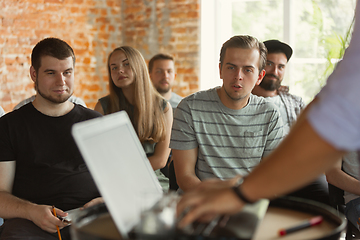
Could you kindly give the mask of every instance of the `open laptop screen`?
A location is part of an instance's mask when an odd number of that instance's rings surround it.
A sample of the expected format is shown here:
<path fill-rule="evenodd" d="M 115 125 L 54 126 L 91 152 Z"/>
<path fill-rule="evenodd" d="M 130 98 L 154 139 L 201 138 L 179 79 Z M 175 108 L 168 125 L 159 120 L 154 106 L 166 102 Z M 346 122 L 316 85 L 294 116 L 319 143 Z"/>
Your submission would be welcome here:
<path fill-rule="evenodd" d="M 162 189 L 150 164 L 128 116 L 125 110 L 102 117 L 78 123 L 73 126 L 72 133 L 76 143 L 85 161 L 117 227 L 122 236 L 126 238 L 129 232 L 140 220 L 140 215 L 141 211 L 151 207 L 162 197 Z"/>

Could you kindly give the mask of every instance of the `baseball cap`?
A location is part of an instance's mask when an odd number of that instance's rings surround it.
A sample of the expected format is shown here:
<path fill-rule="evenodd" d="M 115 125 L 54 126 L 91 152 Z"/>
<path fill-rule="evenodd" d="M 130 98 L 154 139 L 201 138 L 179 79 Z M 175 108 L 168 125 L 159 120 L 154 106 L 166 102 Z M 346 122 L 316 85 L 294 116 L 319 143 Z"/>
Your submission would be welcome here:
<path fill-rule="evenodd" d="M 286 56 L 288 61 L 289 61 L 292 55 L 293 51 L 291 47 L 289 45 L 278 40 L 268 40 L 263 42 L 266 47 L 268 51 L 268 53 L 275 52 L 273 51 L 278 51 L 283 52 Z"/>

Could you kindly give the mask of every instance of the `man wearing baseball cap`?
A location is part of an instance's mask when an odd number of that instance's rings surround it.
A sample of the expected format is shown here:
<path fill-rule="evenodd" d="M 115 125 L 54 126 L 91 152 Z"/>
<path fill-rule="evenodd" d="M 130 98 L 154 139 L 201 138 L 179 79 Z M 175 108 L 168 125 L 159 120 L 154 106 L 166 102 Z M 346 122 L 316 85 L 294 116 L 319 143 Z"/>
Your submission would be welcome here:
<path fill-rule="evenodd" d="M 296 96 L 289 93 L 289 88 L 286 86 L 282 86 L 281 84 L 285 74 L 286 66 L 291 57 L 293 52 L 290 46 L 285 43 L 281 42 L 277 40 L 269 40 L 264 42 L 265 45 L 268 51 L 267 59 L 265 68 L 266 74 L 260 85 L 256 86 L 255 87 L 252 92 L 253 94 L 267 98 L 272 101 L 278 106 L 281 113 L 285 129 L 287 133 L 291 125 L 296 119 L 301 110 L 305 107 L 305 105 L 301 97 Z"/>
<path fill-rule="evenodd" d="M 287 44 L 278 40 L 266 40 L 264 43 L 268 51 L 265 69 L 266 73 L 260 85 L 254 87 L 252 93 L 258 96 L 261 96 L 274 103 L 278 108 L 284 124 L 284 132 L 287 133 L 301 111 L 306 106 L 301 97 L 290 94 L 288 86 L 281 85 L 283 79 L 285 74 L 286 66 L 292 55 L 293 51 L 291 47 Z M 326 178 L 323 174 L 316 181 L 302 189 L 301 189 L 289 195 L 305 198 L 318 201 L 324 203 L 328 203 L 328 194 Z"/>

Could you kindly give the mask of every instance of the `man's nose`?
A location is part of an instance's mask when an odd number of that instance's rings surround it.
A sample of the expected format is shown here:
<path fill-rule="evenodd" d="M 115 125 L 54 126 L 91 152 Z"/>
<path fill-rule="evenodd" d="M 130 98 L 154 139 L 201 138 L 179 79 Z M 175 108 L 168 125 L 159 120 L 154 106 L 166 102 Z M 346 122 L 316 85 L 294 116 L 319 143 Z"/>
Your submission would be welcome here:
<path fill-rule="evenodd" d="M 237 70 L 236 74 L 236 78 L 240 80 L 244 79 L 243 78 L 243 71 L 244 70 L 240 69 L 238 70 Z"/>
<path fill-rule="evenodd" d="M 278 67 L 274 67 L 274 75 L 278 76 L 279 74 L 279 68 Z"/>
<path fill-rule="evenodd" d="M 56 80 L 57 85 L 62 85 L 60 86 L 65 85 L 65 81 L 66 77 L 62 74 L 59 74 L 57 77 L 57 82 Z"/>

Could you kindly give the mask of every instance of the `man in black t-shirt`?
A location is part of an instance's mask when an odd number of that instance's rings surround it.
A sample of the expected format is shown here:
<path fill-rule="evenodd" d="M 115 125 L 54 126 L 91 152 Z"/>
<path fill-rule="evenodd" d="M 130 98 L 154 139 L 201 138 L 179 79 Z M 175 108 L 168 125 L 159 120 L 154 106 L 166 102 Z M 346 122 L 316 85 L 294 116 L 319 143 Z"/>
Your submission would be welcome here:
<path fill-rule="evenodd" d="M 39 42 L 32 51 L 31 60 L 30 75 L 36 86 L 37 93 L 34 101 L 0 118 L 0 217 L 6 219 L 0 231 L 0 239 L 57 239 L 57 225 L 60 229 L 64 240 L 70 238 L 67 225 L 52 214 L 52 206 L 56 207 L 56 214 L 64 218 L 67 214 L 63 211 L 99 203 L 100 195 L 80 153 L 71 135 L 72 124 L 101 116 L 96 112 L 66 100 L 73 94 L 75 58 L 72 48 L 64 41 L 54 38 L 48 38 Z"/>

